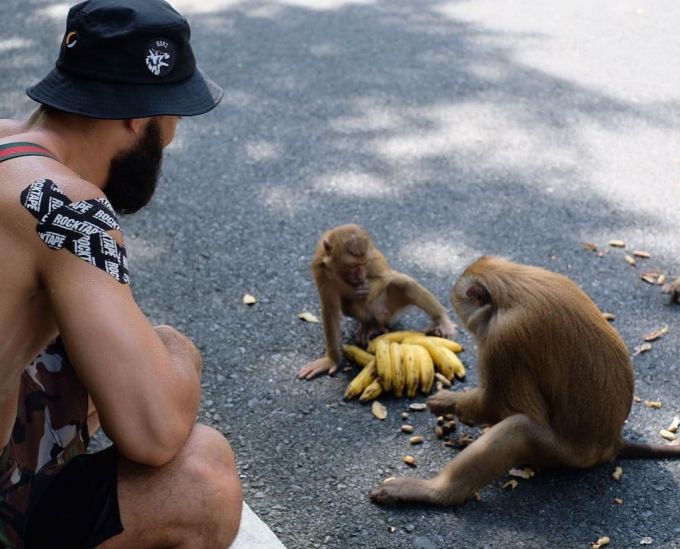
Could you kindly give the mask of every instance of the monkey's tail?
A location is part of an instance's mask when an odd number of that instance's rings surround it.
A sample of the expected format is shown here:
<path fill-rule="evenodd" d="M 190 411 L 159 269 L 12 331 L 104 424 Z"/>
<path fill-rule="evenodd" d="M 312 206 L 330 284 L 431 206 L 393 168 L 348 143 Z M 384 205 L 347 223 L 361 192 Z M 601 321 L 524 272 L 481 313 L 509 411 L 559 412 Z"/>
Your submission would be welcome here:
<path fill-rule="evenodd" d="M 676 458 L 680 458 L 680 446 L 666 445 L 653 445 L 633 442 L 624 440 L 624 443 L 617 457 L 624 459 L 637 459 L 642 458 L 653 459 Z"/>

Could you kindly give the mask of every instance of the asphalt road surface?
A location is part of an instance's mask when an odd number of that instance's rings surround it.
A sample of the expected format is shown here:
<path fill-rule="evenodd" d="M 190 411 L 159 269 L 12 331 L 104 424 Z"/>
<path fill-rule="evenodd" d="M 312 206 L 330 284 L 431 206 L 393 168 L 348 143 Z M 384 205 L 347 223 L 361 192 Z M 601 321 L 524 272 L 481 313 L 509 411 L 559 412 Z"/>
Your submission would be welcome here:
<path fill-rule="evenodd" d="M 493 253 L 570 275 L 605 311 L 616 314 L 615 325 L 632 351 L 646 333 L 668 324 L 670 332 L 634 359 L 637 396 L 663 402 L 661 410 L 634 405 L 624 433 L 635 440 L 663 442 L 658 433 L 680 412 L 680 306 L 672 308 L 657 287 L 641 281 L 640 272 L 657 268 L 669 277 L 680 274 L 680 40 L 680 4 L 674 0 L 445 1 L 423 0 L 175 0 L 192 22 L 194 48 L 202 68 L 225 87 L 225 98 L 216 112 L 181 122 L 176 142 L 168 149 L 158 193 L 147 210 L 123 220 L 135 294 L 153 322 L 174 324 L 194 338 L 206 359 L 201 419 L 224 432 L 236 451 L 247 501 L 289 548 L 587 547 L 601 535 L 609 535 L 612 547 L 636 547 L 648 536 L 654 547 L 680 547 L 680 461 L 620 461 L 625 473 L 619 483 L 611 478 L 615 463 L 584 471 L 543 471 L 511 492 L 501 489 L 508 476 L 481 490 L 481 498 L 457 509 L 386 509 L 371 505 L 365 494 L 378 482 L 389 475 L 432 475 L 457 452 L 434 439 L 432 418 L 421 412 L 412 421 L 426 443 L 412 449 L 399 428 L 407 400 L 381 399 L 390 412 L 386 421 L 373 420 L 368 407 L 340 399 L 351 373 L 304 382 L 295 380 L 296 369 L 322 353 L 322 328 L 296 318 L 301 311 L 320 312 L 308 265 L 320 232 L 344 221 L 365 225 L 395 267 L 418 278 L 445 303 L 453 280 L 478 255 Z M 22 91 L 50 69 L 62 36 L 67 4 L 46 0 L 4 0 L 0 28 L 0 117 L 26 117 L 34 107 Z M 614 237 L 653 256 L 632 268 L 624 261 L 625 250 L 610 249 L 602 258 L 581 248 L 586 241 L 605 249 Z M 475 352 L 468 334 L 462 334 L 469 377 L 459 388 L 475 386 Z M 427 319 L 413 312 L 400 325 L 420 329 Z M 406 452 L 419 460 L 415 471 L 401 463 Z M 252 308 L 241 303 L 244 292 L 258 297 Z"/>

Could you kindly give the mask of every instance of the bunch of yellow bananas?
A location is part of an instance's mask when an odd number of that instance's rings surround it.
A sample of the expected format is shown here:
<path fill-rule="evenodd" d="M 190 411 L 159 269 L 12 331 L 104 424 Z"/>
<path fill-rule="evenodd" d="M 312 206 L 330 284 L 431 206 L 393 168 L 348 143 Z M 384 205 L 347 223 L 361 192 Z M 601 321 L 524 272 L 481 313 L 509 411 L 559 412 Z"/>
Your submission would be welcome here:
<path fill-rule="evenodd" d="M 461 379 L 465 377 L 465 368 L 455 353 L 463 351 L 462 346 L 453 341 L 412 331 L 398 331 L 381 335 L 370 342 L 366 351 L 353 345 L 344 345 L 343 349 L 346 355 L 360 366 L 363 370 L 349 383 L 343 398 L 349 399 L 359 396 L 359 400 L 363 402 L 375 399 L 383 393 L 390 391 L 397 397 L 405 395 L 411 399 L 415 396 L 419 386 L 423 393 L 427 394 L 431 391 L 435 376 L 445 378 L 450 383 L 455 375 Z"/>

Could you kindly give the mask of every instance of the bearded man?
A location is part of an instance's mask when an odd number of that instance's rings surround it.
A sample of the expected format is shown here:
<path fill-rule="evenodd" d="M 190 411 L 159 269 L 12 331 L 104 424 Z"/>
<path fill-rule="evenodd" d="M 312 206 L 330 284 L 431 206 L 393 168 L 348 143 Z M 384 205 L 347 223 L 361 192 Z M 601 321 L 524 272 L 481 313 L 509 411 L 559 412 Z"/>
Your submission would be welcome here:
<path fill-rule="evenodd" d="M 163 0 L 89 0 L 71 8 L 55 69 L 26 93 L 41 105 L 27 122 L 0 120 L 0 403 L 0 545 L 12 547 L 227 547 L 236 535 L 240 521 L 242 493 L 232 451 L 221 433 L 195 422 L 200 398 L 201 355 L 190 340 L 171 326 L 153 326 L 140 309 L 131 292 L 123 238 L 116 214 L 136 212 L 150 200 L 155 188 L 164 147 L 172 141 L 179 117 L 202 114 L 217 106 L 224 92 L 195 66 L 187 21 Z M 86 454 L 87 442 L 100 424 L 114 444 L 102 452 Z"/>

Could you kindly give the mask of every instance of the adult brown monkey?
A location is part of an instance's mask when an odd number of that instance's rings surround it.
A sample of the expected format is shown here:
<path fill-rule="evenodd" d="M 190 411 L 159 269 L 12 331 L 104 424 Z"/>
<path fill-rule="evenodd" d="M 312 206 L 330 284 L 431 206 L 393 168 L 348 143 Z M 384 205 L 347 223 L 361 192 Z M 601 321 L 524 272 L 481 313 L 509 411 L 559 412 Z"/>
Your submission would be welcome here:
<path fill-rule="evenodd" d="M 360 345 L 365 346 L 369 339 L 386 331 L 390 325 L 405 308 L 411 305 L 417 306 L 430 316 L 432 323 L 426 332 L 443 337 L 452 337 L 455 329 L 444 307 L 431 293 L 410 277 L 391 269 L 386 259 L 375 246 L 366 230 L 355 224 L 337 226 L 323 234 L 318 244 L 311 266 L 321 302 L 325 339 L 325 356 L 306 365 L 299 371 L 298 378 L 310 379 L 324 372 L 334 374 L 341 360 L 341 313 L 359 321 L 356 338 Z"/>
<path fill-rule="evenodd" d="M 624 441 L 621 432 L 633 399 L 634 373 L 627 348 L 617 333 L 603 318 L 598 308 L 583 291 L 567 278 L 540 268 L 517 264 L 498 257 L 482 257 L 466 269 L 453 287 L 452 300 L 464 325 L 475 337 L 478 349 L 479 387 L 468 392 L 440 391 L 428 399 L 430 409 L 434 414 L 455 413 L 467 424 L 494 424 L 483 436 L 466 448 L 433 479 L 399 478 L 378 487 L 368 495 L 375 503 L 421 502 L 442 505 L 461 504 L 483 486 L 506 473 L 513 466 L 530 464 L 542 467 L 561 466 L 584 468 L 611 461 L 617 457 L 680 457 L 680 447 L 643 445 Z"/>

